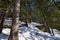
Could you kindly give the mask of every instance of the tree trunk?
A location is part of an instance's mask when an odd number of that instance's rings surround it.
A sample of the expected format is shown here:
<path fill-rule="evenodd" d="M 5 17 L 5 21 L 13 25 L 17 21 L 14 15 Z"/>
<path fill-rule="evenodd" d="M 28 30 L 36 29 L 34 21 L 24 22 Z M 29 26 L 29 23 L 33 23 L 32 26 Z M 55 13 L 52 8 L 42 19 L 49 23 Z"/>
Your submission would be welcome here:
<path fill-rule="evenodd" d="M 2 14 L 1 17 L 0 29 L 0 33 L 2 33 L 3 26 L 5 18 L 5 13 L 3 12 L 4 13 L 0 13 Z"/>
<path fill-rule="evenodd" d="M 18 21 L 19 23 L 19 18 L 20 6 L 20 0 L 14 0 L 14 8 L 12 21 L 12 25 L 10 35 L 8 40 L 18 40 L 18 30 L 19 26 Z"/>

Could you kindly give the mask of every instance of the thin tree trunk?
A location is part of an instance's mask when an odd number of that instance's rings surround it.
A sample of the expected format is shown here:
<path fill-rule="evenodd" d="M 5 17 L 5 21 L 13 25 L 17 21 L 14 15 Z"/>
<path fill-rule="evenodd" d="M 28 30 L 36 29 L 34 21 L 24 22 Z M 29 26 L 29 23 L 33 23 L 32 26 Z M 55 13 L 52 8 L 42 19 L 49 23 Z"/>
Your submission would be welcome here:
<path fill-rule="evenodd" d="M 30 22 L 32 21 L 31 14 L 31 7 L 30 3 L 31 5 L 30 1 L 26 0 L 26 14 L 27 22 L 31 23 Z M 28 4 L 28 2 L 29 2 L 29 3 Z"/>
<path fill-rule="evenodd" d="M 3 26 L 5 18 L 3 17 L 5 17 L 5 13 L 2 13 L 1 19 L 0 28 L 0 33 L 2 33 Z"/>
<path fill-rule="evenodd" d="M 53 29 L 50 27 L 49 26 L 47 17 L 45 17 L 45 13 L 44 15 L 46 9 L 43 8 L 42 11 L 41 15 L 43 16 L 43 21 L 44 25 L 47 29 L 47 30 L 50 34 L 54 35 Z M 48 4 L 48 6 L 49 6 L 49 5 Z M 46 6 L 46 8 L 47 8 L 47 7 Z M 47 10 L 47 12 L 48 12 L 48 11 Z"/>
<path fill-rule="evenodd" d="M 44 14 L 45 12 L 45 11 L 42 7 L 41 12 L 42 10 L 41 16 L 43 17 L 42 20 L 44 25 L 47 29 L 48 32 L 51 33 L 50 28 L 48 25 L 47 20 L 47 19 Z"/>
<path fill-rule="evenodd" d="M 18 30 L 19 26 L 18 21 L 19 23 L 19 18 L 20 6 L 20 0 L 14 0 L 14 6 L 13 17 L 11 30 L 10 35 L 8 40 L 18 40 Z"/>
<path fill-rule="evenodd" d="M 0 29 L 0 33 L 2 33 L 2 31 L 5 19 L 7 15 L 8 11 L 8 8 L 7 11 L 2 13 L 1 18 Z"/>

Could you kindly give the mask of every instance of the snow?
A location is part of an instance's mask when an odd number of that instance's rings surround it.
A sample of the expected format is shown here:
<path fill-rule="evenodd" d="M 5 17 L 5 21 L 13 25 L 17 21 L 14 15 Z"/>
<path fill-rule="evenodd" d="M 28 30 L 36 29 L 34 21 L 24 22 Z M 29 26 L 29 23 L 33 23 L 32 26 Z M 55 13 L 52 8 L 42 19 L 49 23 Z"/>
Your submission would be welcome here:
<path fill-rule="evenodd" d="M 9 35 L 10 35 L 10 29 L 6 28 L 7 29 L 3 29 L 2 33 Z"/>
<path fill-rule="evenodd" d="M 31 22 L 32 23 L 28 23 L 28 27 L 25 26 L 19 27 L 19 31 L 18 36 L 19 36 L 19 40 L 60 40 L 60 36 L 59 38 L 60 34 L 59 36 L 54 35 L 54 36 L 46 32 L 44 32 L 40 30 L 36 27 L 34 26 L 40 26 L 40 24 L 39 23 Z M 10 34 L 10 29 L 6 28 L 4 29 L 3 29 L 2 33 L 0 35 L 0 40 L 7 40 Z M 54 31 L 56 31 L 55 28 Z M 41 23 L 41 25 L 42 25 L 42 24 Z M 58 32 L 59 32 L 59 31 L 58 30 Z M 56 35 L 56 32 L 55 33 Z M 58 33 L 57 32 L 57 34 L 58 34 Z"/>
<path fill-rule="evenodd" d="M 11 26 L 12 24 L 12 20 L 6 20 L 5 18 L 4 25 L 6 25 Z"/>
<path fill-rule="evenodd" d="M 8 35 L 3 34 L 5 33 L 1 33 L 0 36 L 0 40 L 7 40 L 8 36 Z"/>
<path fill-rule="evenodd" d="M 60 37 L 60 31 L 56 30 L 58 29 L 53 29 L 55 35 L 53 36 Z"/>
<path fill-rule="evenodd" d="M 11 26 L 12 24 L 12 20 L 10 20 L 10 17 L 9 19 L 5 19 L 4 24 L 4 25 Z M 24 24 L 26 23 L 19 21 L 19 25 Z"/>

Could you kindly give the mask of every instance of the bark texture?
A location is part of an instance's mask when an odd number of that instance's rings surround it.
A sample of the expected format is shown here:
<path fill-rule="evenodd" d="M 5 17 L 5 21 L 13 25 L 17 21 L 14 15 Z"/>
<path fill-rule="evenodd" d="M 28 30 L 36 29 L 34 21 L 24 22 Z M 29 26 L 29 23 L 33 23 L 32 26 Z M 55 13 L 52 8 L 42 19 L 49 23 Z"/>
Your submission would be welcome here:
<path fill-rule="evenodd" d="M 12 23 L 11 32 L 8 40 L 18 40 L 18 30 L 19 26 L 18 21 L 19 23 L 19 18 L 20 6 L 20 0 L 14 0 L 14 9 L 13 14 Z"/>

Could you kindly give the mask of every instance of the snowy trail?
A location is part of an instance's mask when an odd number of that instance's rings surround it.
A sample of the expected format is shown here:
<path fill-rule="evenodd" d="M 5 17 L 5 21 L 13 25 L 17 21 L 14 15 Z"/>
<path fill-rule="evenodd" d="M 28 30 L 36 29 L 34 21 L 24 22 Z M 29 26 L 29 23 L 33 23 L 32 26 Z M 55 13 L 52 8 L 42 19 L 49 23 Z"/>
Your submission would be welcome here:
<path fill-rule="evenodd" d="M 40 24 L 32 23 L 27 25 L 29 26 L 28 27 L 24 26 L 19 28 L 19 35 L 18 33 L 19 37 L 19 40 L 60 40 L 60 37 L 56 36 L 52 36 L 51 34 L 44 32 L 40 30 L 36 27 L 35 26 Z M 10 29 L 6 28 L 7 29 L 3 29 L 2 34 L 0 34 L 0 40 L 7 40 L 10 34 Z"/>

